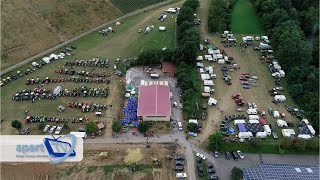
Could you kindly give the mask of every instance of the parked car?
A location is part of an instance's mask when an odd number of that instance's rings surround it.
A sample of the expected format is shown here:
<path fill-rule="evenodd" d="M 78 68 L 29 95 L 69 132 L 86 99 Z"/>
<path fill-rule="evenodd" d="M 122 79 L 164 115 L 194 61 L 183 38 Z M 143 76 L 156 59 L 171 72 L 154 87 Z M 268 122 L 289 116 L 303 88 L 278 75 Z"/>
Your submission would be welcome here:
<path fill-rule="evenodd" d="M 242 159 L 244 159 L 244 156 L 240 150 L 237 151 L 238 156 Z"/>
<path fill-rule="evenodd" d="M 184 166 L 175 166 L 175 170 L 178 171 L 183 171 L 184 170 Z"/>
<path fill-rule="evenodd" d="M 234 151 L 232 152 L 231 153 L 234 160 L 238 160 L 239 159 L 238 154 Z"/>
<path fill-rule="evenodd" d="M 52 126 L 48 132 L 50 134 L 54 133 L 53 132 L 56 128 L 56 126 Z"/>
<path fill-rule="evenodd" d="M 44 133 L 48 131 L 50 127 L 50 125 L 46 125 L 44 129 L 43 130 Z"/>
<path fill-rule="evenodd" d="M 213 164 L 208 164 L 207 167 L 207 172 L 210 173 L 215 173 L 215 169 Z"/>
<path fill-rule="evenodd" d="M 272 133 L 274 139 L 278 139 L 278 136 L 276 132 L 274 130 Z"/>
<path fill-rule="evenodd" d="M 219 179 L 217 175 L 211 174 L 208 175 L 208 180 L 218 180 Z"/>
<path fill-rule="evenodd" d="M 186 178 L 187 176 L 187 174 L 185 173 L 176 173 L 176 178 Z"/>
<path fill-rule="evenodd" d="M 177 160 L 184 160 L 185 159 L 182 155 L 178 155 L 178 154 L 174 156 L 174 159 Z"/>
<path fill-rule="evenodd" d="M 228 151 L 225 152 L 226 158 L 228 160 L 232 159 L 231 158 L 231 153 Z"/>
<path fill-rule="evenodd" d="M 180 160 L 176 160 L 175 164 L 178 165 L 184 165 L 185 164 L 184 161 Z"/>
<path fill-rule="evenodd" d="M 64 125 L 62 124 L 61 124 L 57 126 L 55 133 L 57 135 L 61 133 L 59 132 L 61 132 Z"/>
<path fill-rule="evenodd" d="M 215 150 L 214 153 L 214 157 L 218 158 L 219 156 L 219 154 L 217 150 Z"/>
<path fill-rule="evenodd" d="M 203 167 L 201 163 L 198 163 L 197 166 L 199 176 L 202 177 L 204 176 Z"/>
<path fill-rule="evenodd" d="M 204 160 L 207 158 L 203 155 L 199 153 L 197 153 L 196 156 Z"/>

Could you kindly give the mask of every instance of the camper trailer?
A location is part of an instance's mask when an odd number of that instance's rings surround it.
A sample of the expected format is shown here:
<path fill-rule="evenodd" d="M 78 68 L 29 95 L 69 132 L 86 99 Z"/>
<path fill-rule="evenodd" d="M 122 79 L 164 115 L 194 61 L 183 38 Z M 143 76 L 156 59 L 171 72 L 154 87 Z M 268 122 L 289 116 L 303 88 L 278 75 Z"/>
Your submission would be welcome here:
<path fill-rule="evenodd" d="M 271 134 L 271 129 L 269 125 L 264 125 L 264 129 L 268 136 L 272 135 Z"/>

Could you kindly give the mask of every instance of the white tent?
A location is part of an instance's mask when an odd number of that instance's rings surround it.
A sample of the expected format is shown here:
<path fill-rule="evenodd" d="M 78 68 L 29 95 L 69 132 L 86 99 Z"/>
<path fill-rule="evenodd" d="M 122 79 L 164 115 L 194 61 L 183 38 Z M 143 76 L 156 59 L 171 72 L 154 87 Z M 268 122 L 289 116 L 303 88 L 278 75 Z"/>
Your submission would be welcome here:
<path fill-rule="evenodd" d="M 208 54 L 210 55 L 214 54 L 214 53 L 213 49 L 208 49 Z"/>
<path fill-rule="evenodd" d="M 212 80 L 205 80 L 203 81 L 205 86 L 213 86 L 214 84 Z"/>
<path fill-rule="evenodd" d="M 256 133 L 256 137 L 261 138 L 266 138 L 267 137 L 267 133 L 264 131 L 262 132 L 258 132 Z"/>
<path fill-rule="evenodd" d="M 87 136 L 86 132 L 70 132 L 70 134 L 72 134 L 76 136 L 77 137 L 86 138 Z"/>
<path fill-rule="evenodd" d="M 292 129 L 282 129 L 281 131 L 283 136 L 286 137 L 291 137 L 292 134 L 295 135 L 295 131 Z"/>
<path fill-rule="evenodd" d="M 257 110 L 255 109 L 248 109 L 247 112 L 249 115 L 256 115 L 257 114 Z"/>
<path fill-rule="evenodd" d="M 286 122 L 286 121 L 279 119 L 277 121 L 277 125 L 280 127 L 287 127 L 288 126 Z"/>
<path fill-rule="evenodd" d="M 238 137 L 241 139 L 252 138 L 253 136 L 254 135 L 250 132 L 239 132 Z"/>
<path fill-rule="evenodd" d="M 312 138 L 312 136 L 308 134 L 300 134 L 296 137 L 301 138 L 307 140 Z"/>
<path fill-rule="evenodd" d="M 210 97 L 208 101 L 208 105 L 216 105 L 217 104 L 217 100 L 211 97 Z"/>
<path fill-rule="evenodd" d="M 259 123 L 259 120 L 249 120 L 250 125 L 251 124 L 254 124 Z"/>
<path fill-rule="evenodd" d="M 208 86 L 204 86 L 204 92 L 206 93 L 210 93 L 211 92 L 211 88 Z"/>
<path fill-rule="evenodd" d="M 210 79 L 210 75 L 208 74 L 201 74 L 201 79 L 204 80 L 209 80 Z"/>
<path fill-rule="evenodd" d="M 198 123 L 197 119 L 189 119 L 189 123 L 193 123 L 198 124 Z"/>
<path fill-rule="evenodd" d="M 209 66 L 205 67 L 206 71 L 213 71 L 213 67 L 212 66 Z"/>
<path fill-rule="evenodd" d="M 225 64 L 225 60 L 223 59 L 218 59 L 218 64 Z"/>
<path fill-rule="evenodd" d="M 212 61 L 213 59 L 211 55 L 204 55 L 206 60 Z"/>
<path fill-rule="evenodd" d="M 245 124 L 245 120 L 243 119 L 235 119 L 234 121 L 234 125 L 237 125 L 239 123 Z"/>
<path fill-rule="evenodd" d="M 162 26 L 159 26 L 159 31 L 166 31 L 166 27 Z"/>
<path fill-rule="evenodd" d="M 259 116 L 257 115 L 249 115 L 249 120 L 259 120 Z"/>
<path fill-rule="evenodd" d="M 315 131 L 313 127 L 311 125 L 307 125 L 307 126 L 310 131 L 312 135 L 315 135 Z"/>
<path fill-rule="evenodd" d="M 286 101 L 286 97 L 283 95 L 275 95 L 274 98 L 275 101 L 283 102 Z"/>
<path fill-rule="evenodd" d="M 279 111 L 273 111 L 273 117 L 275 118 L 280 117 L 280 115 Z"/>
<path fill-rule="evenodd" d="M 203 60 L 203 56 L 198 56 L 196 60 L 198 61 L 202 61 Z"/>

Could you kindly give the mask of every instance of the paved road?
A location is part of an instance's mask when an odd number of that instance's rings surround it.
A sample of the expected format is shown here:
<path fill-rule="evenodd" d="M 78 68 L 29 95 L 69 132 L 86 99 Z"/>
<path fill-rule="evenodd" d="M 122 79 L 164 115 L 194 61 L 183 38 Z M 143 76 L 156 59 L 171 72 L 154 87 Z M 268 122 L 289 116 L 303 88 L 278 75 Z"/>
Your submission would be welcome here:
<path fill-rule="evenodd" d="M 107 26 L 109 26 L 114 23 L 122 20 L 129 17 L 136 15 L 145 11 L 151 10 L 162 6 L 167 5 L 178 1 L 175 0 L 170 0 L 160 3 L 141 9 L 135 11 L 118 18 L 103 24 L 79 35 L 60 44 L 53 47 L 38 54 L 27 59 L 23 60 L 20 62 L 5 69 L 0 71 L 0 75 L 2 76 L 2 75 L 14 70 L 17 68 L 22 66 L 32 61 L 45 56 L 50 53 L 70 44 L 79 39 Z"/>

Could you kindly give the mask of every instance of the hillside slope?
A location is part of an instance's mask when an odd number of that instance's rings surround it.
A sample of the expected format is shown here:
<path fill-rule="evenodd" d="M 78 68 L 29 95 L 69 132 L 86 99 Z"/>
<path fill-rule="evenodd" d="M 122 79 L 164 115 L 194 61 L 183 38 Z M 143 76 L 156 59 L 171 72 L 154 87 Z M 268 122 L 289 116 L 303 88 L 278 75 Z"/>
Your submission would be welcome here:
<path fill-rule="evenodd" d="M 48 0 L 3 0 L 1 4 L 1 37 L 2 41 L 1 56 L 1 69 L 3 69 L 43 51 L 77 35 L 101 24 L 110 21 L 124 14 L 119 10 L 108 0 L 54 0 L 56 1 Z"/>

